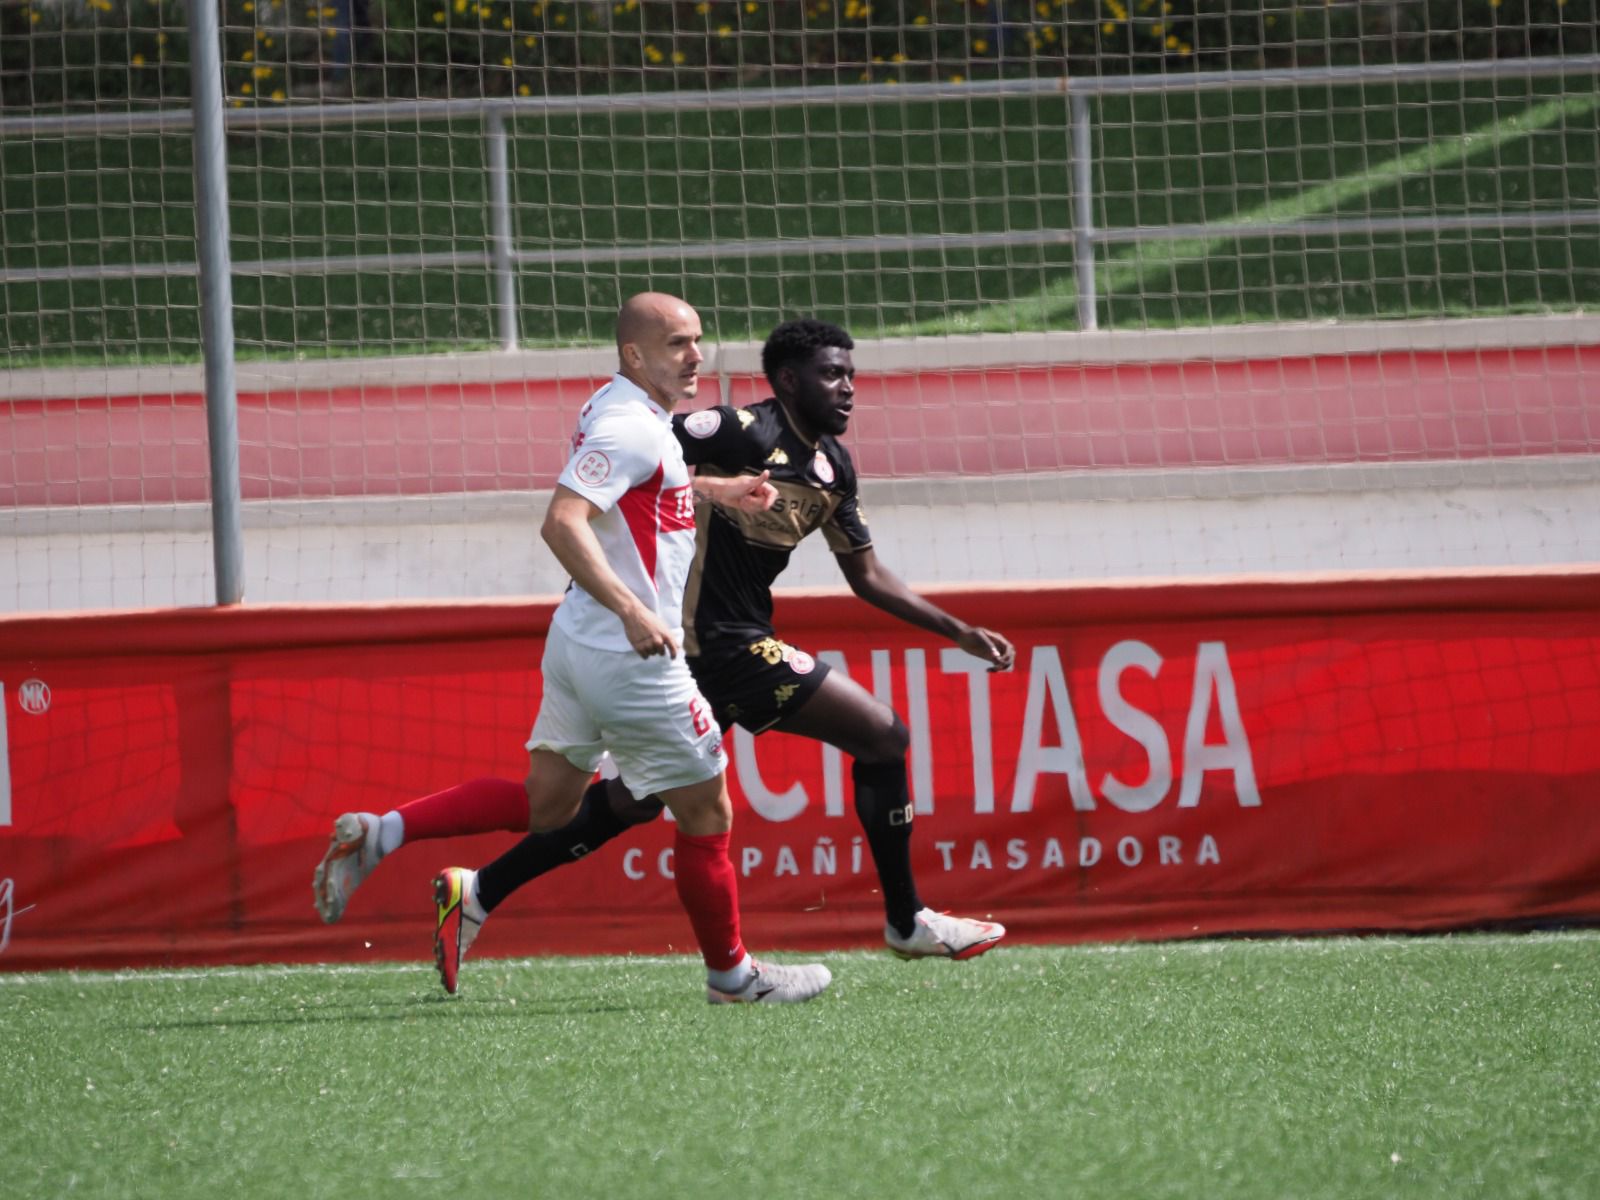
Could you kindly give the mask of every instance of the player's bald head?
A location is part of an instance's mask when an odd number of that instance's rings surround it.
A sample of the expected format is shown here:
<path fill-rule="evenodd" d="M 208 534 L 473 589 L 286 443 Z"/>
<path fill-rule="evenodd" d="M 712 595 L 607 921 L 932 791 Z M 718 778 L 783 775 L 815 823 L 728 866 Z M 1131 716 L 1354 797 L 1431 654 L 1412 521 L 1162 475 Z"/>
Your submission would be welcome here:
<path fill-rule="evenodd" d="M 643 292 L 628 298 L 619 310 L 616 331 L 620 373 L 643 389 L 669 412 L 677 403 L 694 397 L 698 387 L 698 368 L 704 357 L 698 348 L 702 333 L 701 321 L 694 308 L 678 297 L 656 292 Z"/>
<path fill-rule="evenodd" d="M 619 353 L 627 344 L 640 342 L 683 320 L 696 317 L 694 309 L 680 298 L 665 293 L 643 292 L 629 297 L 619 309 L 616 324 L 616 337 Z"/>

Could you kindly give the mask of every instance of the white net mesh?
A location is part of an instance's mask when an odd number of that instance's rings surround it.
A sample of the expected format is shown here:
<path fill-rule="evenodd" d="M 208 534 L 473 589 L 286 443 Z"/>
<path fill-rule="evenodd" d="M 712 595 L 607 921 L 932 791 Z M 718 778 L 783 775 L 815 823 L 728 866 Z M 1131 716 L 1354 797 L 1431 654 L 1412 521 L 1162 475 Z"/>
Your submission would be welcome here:
<path fill-rule="evenodd" d="M 1592 3 L 1426 5 L 1097 3 L 559 3 L 372 0 L 303 5 L 227 0 L 222 32 L 248 598 L 307 600 L 548 592 L 562 584 L 532 532 L 577 406 L 611 366 L 605 347 L 618 301 L 642 287 L 681 293 L 699 308 L 717 350 L 714 396 L 759 399 L 753 346 L 780 319 L 815 314 L 853 331 L 864 392 L 851 437 L 884 553 L 914 580 L 943 581 L 1593 560 L 1599 351 L 1600 121 Z M 186 9 L 149 0 L 1 3 L 0 430 L 0 608 L 208 603 L 212 593 L 191 147 Z M 785 582 L 834 582 L 818 550 L 804 555 Z"/>

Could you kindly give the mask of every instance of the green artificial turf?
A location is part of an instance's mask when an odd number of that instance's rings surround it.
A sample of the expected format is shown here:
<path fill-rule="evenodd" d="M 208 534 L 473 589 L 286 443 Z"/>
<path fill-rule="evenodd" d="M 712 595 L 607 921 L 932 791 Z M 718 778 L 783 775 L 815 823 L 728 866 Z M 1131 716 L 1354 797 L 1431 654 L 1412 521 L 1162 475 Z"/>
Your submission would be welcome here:
<path fill-rule="evenodd" d="M 1600 1140 L 1600 1047 L 1595 1036 L 1600 934 L 1570 933 L 1401 939 L 1212 942 L 1076 948 L 1006 947 L 968 964 L 897 962 L 881 954 L 829 954 L 837 982 L 821 1000 L 796 1008 L 713 1008 L 703 1003 L 698 966 L 688 959 L 469 961 L 460 998 L 444 999 L 429 967 L 299 968 L 0 977 L 0 1153 L 9 1197 L 551 1196 L 1022 1197 L 1593 1197 Z"/>

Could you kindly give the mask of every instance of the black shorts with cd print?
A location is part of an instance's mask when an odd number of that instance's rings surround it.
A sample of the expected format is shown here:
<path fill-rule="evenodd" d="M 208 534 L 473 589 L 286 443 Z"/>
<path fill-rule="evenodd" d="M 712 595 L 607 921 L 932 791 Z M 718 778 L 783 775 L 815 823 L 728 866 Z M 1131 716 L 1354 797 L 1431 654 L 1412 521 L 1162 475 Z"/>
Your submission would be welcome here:
<path fill-rule="evenodd" d="M 736 723 L 752 733 L 761 733 L 798 711 L 820 686 L 830 668 L 810 655 L 770 635 L 743 641 L 719 641 L 686 660 L 720 727 L 725 731 Z"/>

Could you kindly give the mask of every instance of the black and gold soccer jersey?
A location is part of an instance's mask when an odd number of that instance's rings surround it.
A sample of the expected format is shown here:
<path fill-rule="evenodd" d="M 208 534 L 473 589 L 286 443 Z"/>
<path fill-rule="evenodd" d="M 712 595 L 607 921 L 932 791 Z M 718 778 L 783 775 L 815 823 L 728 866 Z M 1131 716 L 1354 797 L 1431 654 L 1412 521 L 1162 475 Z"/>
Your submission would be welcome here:
<path fill-rule="evenodd" d="M 796 432 L 776 397 L 741 409 L 722 406 L 673 417 L 673 428 L 682 446 L 686 462 L 703 474 L 729 477 L 767 470 L 779 496 L 771 510 L 749 514 L 696 499 L 696 549 L 683 602 L 686 655 L 723 641 L 748 641 L 772 634 L 772 586 L 802 539 L 820 528 L 834 554 L 854 553 L 869 547 L 872 541 L 858 503 L 856 473 L 849 453 L 837 439 L 825 433 L 814 446 Z"/>

